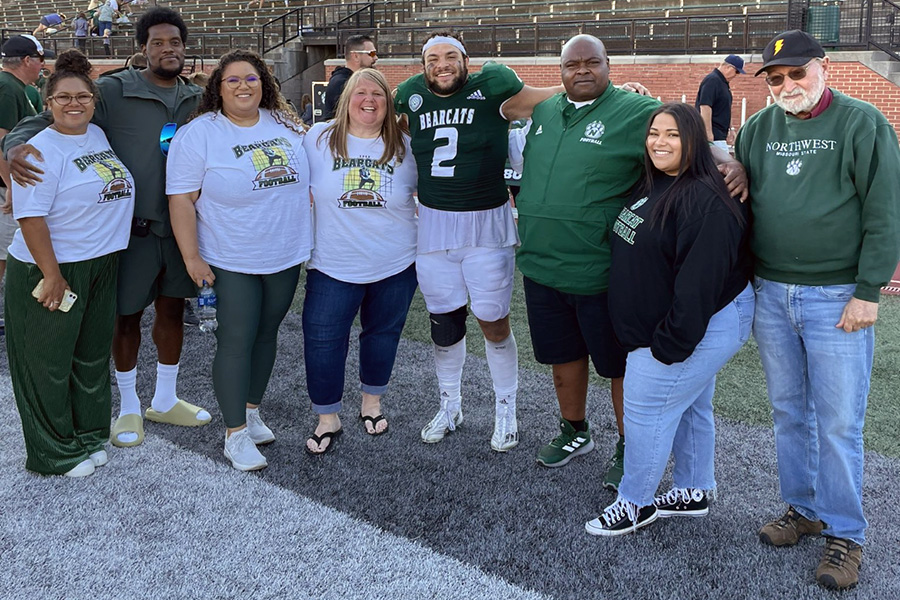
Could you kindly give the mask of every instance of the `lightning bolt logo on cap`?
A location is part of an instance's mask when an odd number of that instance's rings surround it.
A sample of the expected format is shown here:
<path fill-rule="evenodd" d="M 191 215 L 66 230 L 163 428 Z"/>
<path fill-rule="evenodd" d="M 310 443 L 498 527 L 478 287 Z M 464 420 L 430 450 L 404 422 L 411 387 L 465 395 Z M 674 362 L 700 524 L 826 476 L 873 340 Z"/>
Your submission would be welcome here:
<path fill-rule="evenodd" d="M 773 56 L 777 55 L 781 50 L 784 44 L 784 40 L 780 39 L 775 42 L 775 46 Z"/>

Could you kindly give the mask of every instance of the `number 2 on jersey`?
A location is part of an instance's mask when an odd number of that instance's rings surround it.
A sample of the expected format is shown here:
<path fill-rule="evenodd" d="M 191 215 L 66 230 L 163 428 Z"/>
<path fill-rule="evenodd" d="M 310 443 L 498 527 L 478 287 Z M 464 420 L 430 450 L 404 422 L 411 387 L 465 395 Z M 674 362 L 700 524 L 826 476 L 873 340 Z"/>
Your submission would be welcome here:
<path fill-rule="evenodd" d="M 435 129 L 434 135 L 434 141 L 446 139 L 448 144 L 434 148 L 431 170 L 432 177 L 453 177 L 455 172 L 455 166 L 448 166 L 440 164 L 449 161 L 455 158 L 457 154 L 458 132 L 454 127 L 443 127 Z"/>

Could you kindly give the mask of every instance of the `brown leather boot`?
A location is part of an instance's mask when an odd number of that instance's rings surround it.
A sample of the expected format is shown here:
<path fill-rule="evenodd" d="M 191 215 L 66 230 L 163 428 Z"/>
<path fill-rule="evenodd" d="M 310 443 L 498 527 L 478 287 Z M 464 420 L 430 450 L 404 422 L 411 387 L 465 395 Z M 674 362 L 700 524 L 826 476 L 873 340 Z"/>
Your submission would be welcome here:
<path fill-rule="evenodd" d="M 811 521 L 798 513 L 793 507 L 789 506 L 788 510 L 782 517 L 763 526 L 759 533 L 760 542 L 778 547 L 795 545 L 803 535 L 819 535 L 824 527 L 824 523 L 820 521 Z"/>
<path fill-rule="evenodd" d="M 827 536 L 824 554 L 816 571 L 816 579 L 819 584 L 830 590 L 840 590 L 852 588 L 857 585 L 862 554 L 862 546 L 848 539 L 838 538 Z"/>

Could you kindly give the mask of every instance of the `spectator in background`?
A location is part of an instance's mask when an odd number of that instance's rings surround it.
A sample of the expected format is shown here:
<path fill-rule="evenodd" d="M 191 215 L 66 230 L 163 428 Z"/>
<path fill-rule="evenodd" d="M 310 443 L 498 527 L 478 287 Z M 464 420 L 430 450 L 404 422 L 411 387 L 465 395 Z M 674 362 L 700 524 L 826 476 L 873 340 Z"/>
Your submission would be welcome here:
<path fill-rule="evenodd" d="M 98 25 L 98 35 L 104 38 L 104 43 L 107 47 L 106 54 L 109 55 L 108 42 L 108 36 L 112 29 L 112 24 L 115 17 L 117 6 L 113 6 L 115 0 L 107 0 L 100 5 L 97 11 Z"/>
<path fill-rule="evenodd" d="M 143 53 L 139 52 L 131 56 L 129 60 L 129 65 L 133 68 L 138 69 L 142 69 L 147 68 L 148 62 L 146 57 Z"/>
<path fill-rule="evenodd" d="M 74 35 L 76 39 L 76 47 L 84 53 L 86 53 L 86 39 L 89 35 L 90 26 L 85 13 L 80 11 L 73 22 Z"/>
<path fill-rule="evenodd" d="M 336 68 L 332 74 L 325 92 L 325 104 L 321 120 L 326 121 L 333 118 L 341 92 L 350 76 L 356 71 L 363 68 L 373 68 L 377 60 L 377 53 L 374 41 L 367 35 L 356 35 L 348 38 L 345 44 L 345 66 Z"/>
<path fill-rule="evenodd" d="M 201 88 L 206 88 L 210 80 L 210 76 L 206 73 L 202 71 L 199 71 L 192 73 L 188 76 L 188 80 L 195 85 Z"/>
<path fill-rule="evenodd" d="M 308 126 L 312 125 L 313 121 L 313 103 L 309 94 L 302 94 L 300 112 L 301 116 L 301 120 Z"/>
<path fill-rule="evenodd" d="M 730 129 L 732 105 L 732 95 L 729 84 L 738 74 L 744 74 L 744 62 L 742 58 L 733 54 L 726 57 L 722 63 L 713 71 L 705 77 L 700 86 L 696 97 L 695 106 L 699 111 L 705 126 L 708 141 L 713 142 L 723 150 L 728 151 L 727 137 Z"/>
<path fill-rule="evenodd" d="M 37 114 L 37 110 L 29 98 L 28 87 L 37 81 L 44 66 L 45 58 L 52 58 L 56 55 L 50 51 L 45 51 L 37 39 L 30 35 L 12 36 L 2 47 L 2 71 L 0 71 L 0 142 L 23 119 Z M 0 206 L 0 281 L 2 281 L 6 268 L 7 249 L 18 226 L 12 214 L 12 204 L 8 189 L 11 185 L 9 167 L 6 160 L 0 155 L 0 193 L 2 193 L 2 206 Z M 3 322 L 0 318 L 0 332 L 3 328 Z"/>
<path fill-rule="evenodd" d="M 48 33 L 55 33 L 60 27 L 66 18 L 64 14 L 59 12 L 58 12 L 45 15 L 41 17 L 39 26 L 34 30 L 32 35 L 36 36 L 40 33 L 51 29 L 54 31 L 48 31 Z"/>

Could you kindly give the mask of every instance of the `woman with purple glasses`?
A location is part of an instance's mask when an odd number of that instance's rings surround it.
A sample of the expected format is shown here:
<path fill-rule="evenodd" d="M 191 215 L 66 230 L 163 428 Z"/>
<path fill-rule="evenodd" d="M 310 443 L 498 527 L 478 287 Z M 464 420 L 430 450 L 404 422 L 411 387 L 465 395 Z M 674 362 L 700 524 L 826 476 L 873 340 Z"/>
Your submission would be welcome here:
<path fill-rule="evenodd" d="M 250 51 L 234 50 L 224 55 L 211 76 L 197 112 L 198 116 L 177 131 L 169 149 L 167 169 L 167 185 L 173 229 L 188 272 L 199 288 L 205 282 L 214 287 L 218 300 L 217 350 L 213 364 L 213 385 L 226 427 L 224 454 L 236 469 L 244 471 L 262 469 L 268 464 L 256 446 L 274 441 L 275 436 L 260 418 L 259 408 L 275 362 L 277 331 L 293 300 L 301 265 L 310 256 L 311 236 L 308 165 L 303 147 L 304 126 L 279 92 L 277 84 L 260 56 Z"/>

